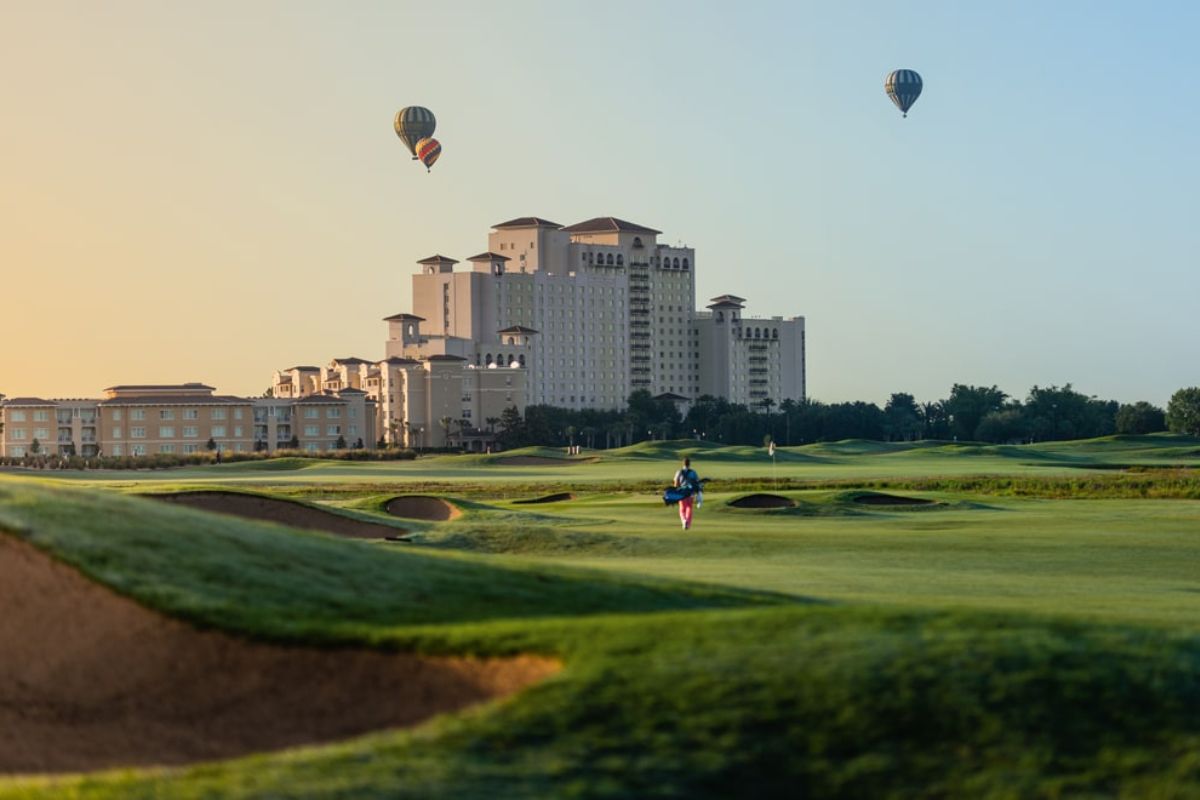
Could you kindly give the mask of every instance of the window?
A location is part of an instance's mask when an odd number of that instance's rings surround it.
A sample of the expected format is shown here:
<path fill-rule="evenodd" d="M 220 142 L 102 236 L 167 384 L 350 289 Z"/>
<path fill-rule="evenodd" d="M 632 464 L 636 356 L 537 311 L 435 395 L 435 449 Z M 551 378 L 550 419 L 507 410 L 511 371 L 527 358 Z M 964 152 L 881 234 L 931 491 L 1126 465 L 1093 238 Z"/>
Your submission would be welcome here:
<path fill-rule="evenodd" d="M 304 425 L 304 435 L 307 437 L 315 437 L 319 435 L 319 425 Z"/>
<path fill-rule="evenodd" d="M 27 431 L 23 428 L 13 428 L 11 437 L 13 441 L 22 441 L 26 440 Z"/>
<path fill-rule="evenodd" d="M 305 444 L 304 449 L 308 452 L 318 452 L 319 448 L 318 444 L 314 442 L 310 442 Z"/>
<path fill-rule="evenodd" d="M 221 408 L 216 408 L 211 411 L 210 419 L 215 420 L 225 420 L 227 417 L 227 413 L 225 409 Z"/>
<path fill-rule="evenodd" d="M 130 419 L 136 421 L 145 420 L 145 409 L 131 409 Z"/>
<path fill-rule="evenodd" d="M 225 426 L 221 425 L 219 426 L 215 425 L 211 427 L 210 434 L 212 438 L 219 437 L 226 437 L 226 430 Z"/>
<path fill-rule="evenodd" d="M 319 409 L 314 407 L 309 407 L 304 409 L 304 419 L 319 419 Z"/>
<path fill-rule="evenodd" d="M 183 426 L 182 431 L 183 437 L 188 438 L 194 438 L 198 437 L 198 426 Z"/>
<path fill-rule="evenodd" d="M 114 427 L 112 430 L 112 438 L 117 439 L 122 438 L 122 427 Z"/>
<path fill-rule="evenodd" d="M 160 446 L 160 453 L 168 454 L 175 452 L 175 445 L 171 444 L 164 444 Z"/>
<path fill-rule="evenodd" d="M 332 407 L 327 409 L 326 417 L 329 419 L 341 419 L 341 408 L 336 407 Z"/>
<path fill-rule="evenodd" d="M 233 430 L 233 434 L 234 438 L 241 438 L 243 435 L 243 426 L 234 426 Z"/>
<path fill-rule="evenodd" d="M 613 254 L 609 253 L 606 258 L 606 265 L 614 265 L 614 258 Z"/>
<path fill-rule="evenodd" d="M 33 436 L 41 442 L 46 442 L 49 438 L 49 428 L 35 428 L 33 432 Z"/>
<path fill-rule="evenodd" d="M 235 420 L 239 420 L 243 419 L 243 408 L 235 408 L 233 411 L 233 417 Z"/>
<path fill-rule="evenodd" d="M 348 408 L 348 417 L 352 419 L 357 418 L 357 409 L 353 407 Z"/>
<path fill-rule="evenodd" d="M 329 424 L 326 429 L 327 431 L 326 436 L 339 436 L 341 433 L 341 425 Z"/>
<path fill-rule="evenodd" d="M 130 452 L 131 456 L 144 456 L 146 453 L 145 446 L 138 444 L 136 445 L 131 445 Z"/>
<path fill-rule="evenodd" d="M 26 422 L 26 412 L 22 411 L 14 410 L 11 415 L 11 422 Z"/>
<path fill-rule="evenodd" d="M 184 409 L 182 413 L 182 418 L 185 420 L 199 420 L 199 414 L 198 409 Z"/>
<path fill-rule="evenodd" d="M 119 409 L 114 409 L 112 413 L 112 420 L 116 422 L 122 421 L 122 411 Z"/>
<path fill-rule="evenodd" d="M 616 264 L 619 266 L 623 266 L 623 255 L 619 254 L 616 257 Z"/>
<path fill-rule="evenodd" d="M 174 426 L 160 426 L 158 434 L 160 438 L 174 438 L 175 434 L 175 430 Z"/>
<path fill-rule="evenodd" d="M 45 410 L 35 410 L 33 413 L 33 421 L 38 422 L 45 422 L 49 421 L 49 412 Z"/>
<path fill-rule="evenodd" d="M 174 411 L 170 409 L 164 409 L 160 411 L 160 420 L 174 420 Z"/>
<path fill-rule="evenodd" d="M 352 424 L 348 426 L 348 434 L 352 436 L 357 436 L 358 432 L 358 429 L 357 425 Z"/>
<path fill-rule="evenodd" d="M 130 432 L 131 438 L 145 438 L 146 434 L 146 429 L 143 427 L 131 427 Z"/>
<path fill-rule="evenodd" d="M 685 271 L 689 269 L 689 262 L 688 258 L 684 258 L 682 261 L 682 267 Z"/>
<path fill-rule="evenodd" d="M 115 444 L 112 448 L 112 454 L 115 456 L 123 456 L 123 448 L 121 444 Z"/>
<path fill-rule="evenodd" d="M 182 450 L 183 453 L 188 454 L 192 454 L 198 452 L 200 446 L 196 444 L 184 444 Z"/>

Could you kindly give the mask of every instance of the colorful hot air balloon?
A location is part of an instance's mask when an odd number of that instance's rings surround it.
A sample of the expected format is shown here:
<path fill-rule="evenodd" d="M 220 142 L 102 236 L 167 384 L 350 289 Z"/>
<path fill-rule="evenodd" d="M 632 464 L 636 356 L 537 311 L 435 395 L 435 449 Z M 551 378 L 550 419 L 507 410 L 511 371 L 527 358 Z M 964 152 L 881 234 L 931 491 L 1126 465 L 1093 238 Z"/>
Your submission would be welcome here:
<path fill-rule="evenodd" d="M 901 110 L 904 117 L 921 94 L 923 83 L 919 74 L 913 70 L 905 69 L 898 69 L 889 74 L 885 80 L 885 89 L 894 104 Z"/>
<path fill-rule="evenodd" d="M 441 144 L 435 139 L 428 137 L 420 140 L 416 145 L 415 154 L 417 158 L 423 162 L 429 171 L 440 156 L 442 149 Z"/>
<path fill-rule="evenodd" d="M 418 159 L 416 148 L 419 141 L 432 136 L 436 128 L 436 120 L 432 112 L 425 108 L 418 106 L 411 106 L 402 109 L 395 115 L 394 126 L 395 132 L 412 154 L 414 161 Z"/>

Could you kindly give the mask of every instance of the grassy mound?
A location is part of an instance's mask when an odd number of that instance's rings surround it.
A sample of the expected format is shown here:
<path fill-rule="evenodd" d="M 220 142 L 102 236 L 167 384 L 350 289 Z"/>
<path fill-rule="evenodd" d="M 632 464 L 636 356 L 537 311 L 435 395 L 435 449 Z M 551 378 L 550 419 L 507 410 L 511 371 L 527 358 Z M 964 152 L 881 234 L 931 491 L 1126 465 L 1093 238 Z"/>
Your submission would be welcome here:
<path fill-rule="evenodd" d="M 1192 640 L 989 617 L 908 615 L 817 608 L 663 615 L 555 630 L 504 631 L 526 644 L 548 636 L 567 644 L 568 671 L 493 713 L 446 721 L 419 735 L 389 733 L 301 754 L 216 765 L 181 775 L 112 776 L 45 790 L 73 789 L 82 798 L 262 797 L 456 798 L 496 796 L 519 798 L 730 797 L 1191 797 L 1200 789 L 1200 718 L 1200 644 Z"/>
<path fill-rule="evenodd" d="M 484 620 L 731 606 L 774 601 L 767 595 L 651 578 L 638 578 L 548 566 L 497 563 L 466 556 L 405 550 L 283 530 L 276 526 L 197 512 L 135 497 L 75 489 L 43 487 L 27 481 L 6 480 L 0 484 L 0 529 L 7 529 L 136 600 L 201 624 L 272 638 L 318 641 L 360 637 L 373 626 L 422 625 Z"/>

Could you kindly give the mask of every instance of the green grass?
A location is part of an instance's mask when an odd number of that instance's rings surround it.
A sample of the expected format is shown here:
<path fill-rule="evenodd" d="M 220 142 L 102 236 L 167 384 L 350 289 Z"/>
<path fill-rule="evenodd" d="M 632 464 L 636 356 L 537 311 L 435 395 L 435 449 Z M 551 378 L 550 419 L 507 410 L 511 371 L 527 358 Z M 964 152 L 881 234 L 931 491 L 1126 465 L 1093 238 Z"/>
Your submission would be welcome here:
<path fill-rule="evenodd" d="M 0 527 L 32 541 L 105 583 L 169 613 L 258 637 L 453 653 L 549 652 L 565 659 L 565 671 L 517 697 L 406 732 L 383 732 L 342 743 L 167 772 L 140 770 L 56 781 L 0 779 L 0 797 L 145 798 L 781 797 L 1200 798 L 1200 512 L 1194 471 L 1114 472 L 1119 463 L 1178 464 L 1197 441 L 1156 435 L 1013 448 L 947 443 L 908 445 L 844 442 L 784 450 L 777 478 L 798 507 L 776 511 L 734 510 L 728 500 L 775 483 L 755 449 L 702 447 L 695 458 L 727 480 L 726 489 L 709 492 L 690 533 L 653 494 L 679 457 L 680 443 L 649 443 L 561 469 L 501 467 L 477 458 L 436 458 L 398 465 L 337 464 L 269 474 L 209 469 L 113 479 L 84 473 L 61 482 L 0 478 Z M 438 487 L 466 512 L 458 521 L 421 525 L 417 544 L 398 546 L 343 540 L 165 506 L 123 494 L 188 485 L 262 490 L 380 520 L 387 497 Z M 868 488 L 934 499 L 934 506 L 892 508 L 857 504 L 854 498 Z M 511 499 L 565 489 L 581 492 L 576 500 L 542 506 L 513 505 Z"/>

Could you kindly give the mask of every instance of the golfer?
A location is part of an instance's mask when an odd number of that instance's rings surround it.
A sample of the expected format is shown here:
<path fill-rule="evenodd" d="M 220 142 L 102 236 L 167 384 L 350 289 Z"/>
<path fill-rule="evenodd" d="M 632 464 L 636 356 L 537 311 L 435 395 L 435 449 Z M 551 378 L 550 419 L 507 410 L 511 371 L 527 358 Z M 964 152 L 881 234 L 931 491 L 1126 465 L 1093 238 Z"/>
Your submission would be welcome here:
<path fill-rule="evenodd" d="M 690 529 L 696 499 L 701 487 L 698 474 L 690 466 L 690 458 L 685 458 L 681 469 L 675 474 L 674 487 L 687 489 L 691 492 L 679 502 L 679 512 L 683 530 Z"/>

